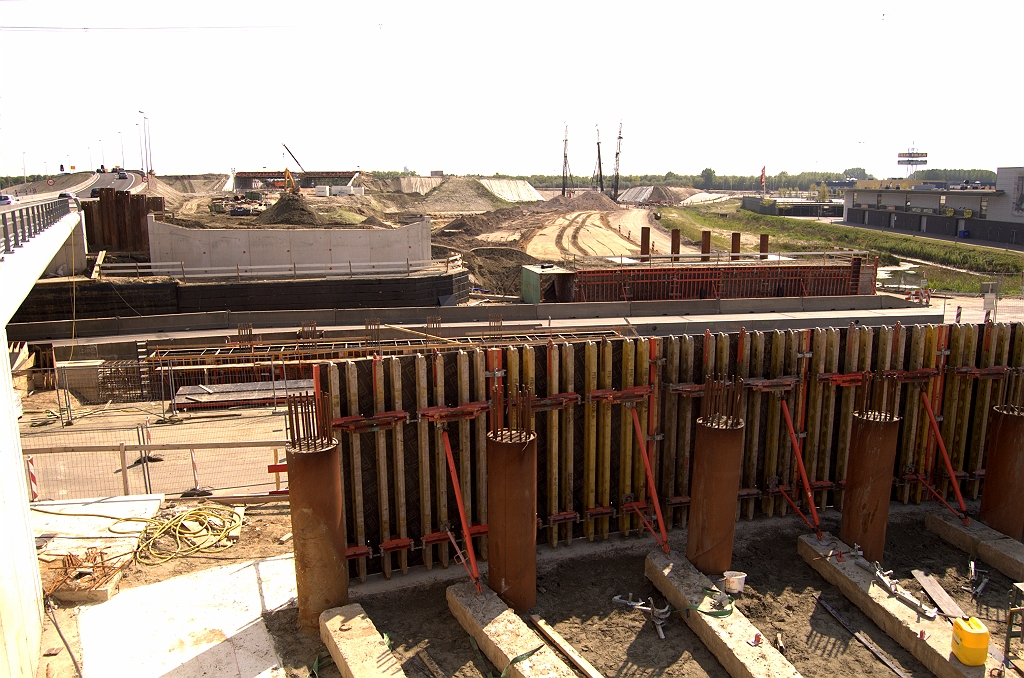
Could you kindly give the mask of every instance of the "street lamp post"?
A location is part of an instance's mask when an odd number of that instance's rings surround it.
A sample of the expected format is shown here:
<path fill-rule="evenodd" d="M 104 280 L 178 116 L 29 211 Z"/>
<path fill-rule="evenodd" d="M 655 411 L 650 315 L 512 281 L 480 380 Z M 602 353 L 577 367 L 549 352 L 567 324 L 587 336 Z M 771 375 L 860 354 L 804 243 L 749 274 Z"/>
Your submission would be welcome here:
<path fill-rule="evenodd" d="M 124 146 L 123 143 L 123 137 L 121 131 L 118 132 L 121 149 L 121 153 L 122 159 L 121 168 L 124 169 L 125 167 Z"/>
<path fill-rule="evenodd" d="M 138 134 L 139 139 L 140 155 L 140 169 L 144 175 L 146 174 L 145 169 L 145 163 L 143 149 L 143 145 L 142 126 L 138 123 L 136 123 Z"/>
<path fill-rule="evenodd" d="M 145 138 L 145 157 L 148 167 L 146 171 L 147 174 L 152 173 L 151 141 L 151 128 L 148 122 L 148 118 L 142 110 L 137 111 L 143 116 L 143 134 Z"/>
<path fill-rule="evenodd" d="M 101 153 L 101 168 L 102 166 L 105 170 L 105 153 L 102 140 L 101 138 L 99 141 Z"/>
<path fill-rule="evenodd" d="M 89 155 L 89 168 L 93 168 L 88 171 L 92 172 L 94 168 L 93 161 L 93 157 L 91 154 L 91 147 L 87 147 Z"/>
<path fill-rule="evenodd" d="M 25 151 L 23 151 L 23 183 L 27 184 L 27 175 L 25 159 Z"/>

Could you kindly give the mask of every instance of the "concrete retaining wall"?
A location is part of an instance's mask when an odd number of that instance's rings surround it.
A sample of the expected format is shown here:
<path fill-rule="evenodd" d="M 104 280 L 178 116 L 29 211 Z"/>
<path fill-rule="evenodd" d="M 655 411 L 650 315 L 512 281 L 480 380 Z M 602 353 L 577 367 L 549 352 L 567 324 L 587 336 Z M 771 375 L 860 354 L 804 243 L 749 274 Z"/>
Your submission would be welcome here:
<path fill-rule="evenodd" d="M 150 260 L 154 262 L 182 262 L 185 268 L 191 268 L 307 264 L 378 264 L 411 261 L 415 271 L 431 259 L 429 218 L 395 229 L 326 228 L 200 229 L 183 227 L 157 221 L 149 214 Z"/>

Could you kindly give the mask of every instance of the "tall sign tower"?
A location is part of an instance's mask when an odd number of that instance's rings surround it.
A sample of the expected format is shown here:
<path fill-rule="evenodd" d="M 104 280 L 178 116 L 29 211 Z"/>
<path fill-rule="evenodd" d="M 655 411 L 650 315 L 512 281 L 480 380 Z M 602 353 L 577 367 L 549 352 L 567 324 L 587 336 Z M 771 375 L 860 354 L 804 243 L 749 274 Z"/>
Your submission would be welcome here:
<path fill-rule="evenodd" d="M 909 148 L 908 151 L 898 153 L 898 165 L 907 166 L 906 172 L 908 177 L 913 170 L 918 166 L 923 166 L 927 164 L 927 153 L 921 152 L 915 148 Z"/>

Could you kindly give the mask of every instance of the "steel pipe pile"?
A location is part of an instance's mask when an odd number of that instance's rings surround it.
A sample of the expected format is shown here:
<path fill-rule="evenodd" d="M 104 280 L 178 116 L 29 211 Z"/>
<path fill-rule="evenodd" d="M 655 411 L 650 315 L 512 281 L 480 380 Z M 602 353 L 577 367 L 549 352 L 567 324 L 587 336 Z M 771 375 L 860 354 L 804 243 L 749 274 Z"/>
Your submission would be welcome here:
<path fill-rule="evenodd" d="M 1024 538 L 1024 375 L 1020 369 L 1008 371 L 990 415 L 988 452 L 979 518 L 991 527 L 1018 541 Z"/>
<path fill-rule="evenodd" d="M 710 380 L 705 382 L 700 417 L 697 422 L 688 524 L 687 557 L 696 568 L 705 574 L 721 574 L 731 568 L 736 516 L 742 468 L 744 421 L 739 415 L 743 392 L 743 380 Z"/>
<path fill-rule="evenodd" d="M 867 561 L 883 561 L 887 522 L 892 489 L 900 420 L 898 416 L 900 381 L 894 376 L 884 376 L 876 380 L 866 374 L 858 412 L 854 412 L 851 424 L 850 448 L 842 510 L 840 537 L 846 544 L 859 544 Z"/>
<path fill-rule="evenodd" d="M 289 483 L 290 509 L 294 547 L 299 624 L 306 632 L 317 633 L 319 629 L 319 616 L 325 610 L 348 603 L 348 575 L 342 487 L 338 443 L 333 437 L 329 385 L 329 380 L 320 378 L 327 372 L 314 365 L 314 394 L 290 395 L 287 401 L 288 444 L 286 448 Z"/>
<path fill-rule="evenodd" d="M 517 612 L 523 612 L 534 606 L 536 599 L 537 481 L 537 440 L 531 425 L 532 398 L 529 388 L 520 387 L 508 406 L 509 428 L 503 428 L 503 405 L 500 388 L 496 385 L 493 392 L 494 413 L 486 442 L 488 471 L 487 494 L 489 562 L 488 585 Z"/>

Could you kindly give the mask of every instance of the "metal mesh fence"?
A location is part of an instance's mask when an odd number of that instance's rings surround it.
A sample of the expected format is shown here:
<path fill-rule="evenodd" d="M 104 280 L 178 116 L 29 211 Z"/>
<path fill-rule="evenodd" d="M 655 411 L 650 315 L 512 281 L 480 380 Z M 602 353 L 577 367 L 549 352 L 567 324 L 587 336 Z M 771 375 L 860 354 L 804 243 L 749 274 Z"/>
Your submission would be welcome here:
<path fill-rule="evenodd" d="M 267 466 L 284 457 L 284 415 L 271 409 L 187 416 L 173 419 L 164 419 L 143 409 L 106 412 L 103 420 L 84 416 L 71 425 L 50 424 L 43 430 L 33 430 L 33 422 L 23 425 L 22 445 L 26 458 L 31 457 L 31 474 L 35 480 L 36 497 L 40 499 L 77 499 L 125 494 L 152 493 L 177 494 L 194 489 L 263 492 L 275 488 L 275 476 L 267 473 Z M 139 446 L 152 446 L 145 458 Z M 175 445 L 178 449 L 160 449 L 164 445 Z M 127 448 L 122 459 L 120 447 L 123 443 Z"/>

